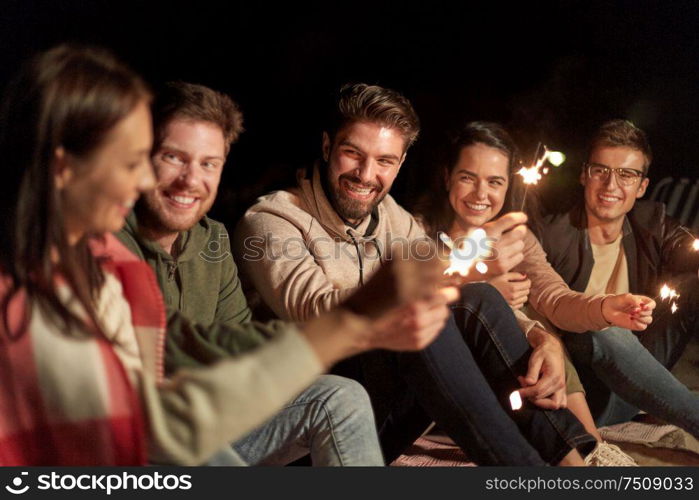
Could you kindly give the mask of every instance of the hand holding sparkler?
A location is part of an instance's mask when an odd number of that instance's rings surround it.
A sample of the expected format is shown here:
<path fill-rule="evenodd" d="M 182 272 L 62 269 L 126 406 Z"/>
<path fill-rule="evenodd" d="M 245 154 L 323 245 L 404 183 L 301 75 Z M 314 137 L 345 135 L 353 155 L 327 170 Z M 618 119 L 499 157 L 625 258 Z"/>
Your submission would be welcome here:
<path fill-rule="evenodd" d="M 636 331 L 644 331 L 652 321 L 652 315 L 657 303 L 652 299 L 644 296 L 625 293 L 606 297 L 602 303 L 602 315 L 608 324 Z"/>
<path fill-rule="evenodd" d="M 340 305 L 370 322 L 370 328 L 367 328 L 363 339 L 358 339 L 355 346 L 356 351 L 378 348 L 400 351 L 409 351 L 422 349 L 432 341 L 443 327 L 450 314 L 447 304 L 457 299 L 459 295 L 458 289 L 451 287 L 443 287 L 443 274 L 447 264 L 435 254 L 428 258 L 395 258 L 390 260 L 376 272 L 366 284 L 356 291 Z"/>
<path fill-rule="evenodd" d="M 484 225 L 483 229 L 486 233 L 488 237 L 494 240 L 492 247 L 492 255 L 487 259 L 488 271 L 488 277 L 501 275 L 508 272 L 522 262 L 523 258 L 524 241 L 523 240 L 527 230 L 525 225 L 528 217 L 522 212 L 511 212 L 499 218 Z"/>
<path fill-rule="evenodd" d="M 461 284 L 476 281 L 483 281 L 493 276 L 497 276 L 507 272 L 523 260 L 523 239 L 526 232 L 525 224 L 527 219 L 524 213 L 516 212 L 507 214 L 469 233 L 454 240 L 444 233 L 440 233 L 439 238 L 449 250 L 449 257 L 450 265 L 444 274 L 457 278 Z M 473 272 L 474 267 L 477 272 Z"/>

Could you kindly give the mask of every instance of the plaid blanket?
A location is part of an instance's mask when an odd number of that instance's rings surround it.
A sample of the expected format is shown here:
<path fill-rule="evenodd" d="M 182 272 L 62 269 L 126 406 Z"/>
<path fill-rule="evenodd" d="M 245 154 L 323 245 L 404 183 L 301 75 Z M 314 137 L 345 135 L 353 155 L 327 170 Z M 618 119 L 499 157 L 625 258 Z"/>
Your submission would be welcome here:
<path fill-rule="evenodd" d="M 0 466 L 37 465 L 137 465 L 146 463 L 146 429 L 139 396 L 109 341 L 97 336 L 79 339 L 62 334 L 39 308 L 33 307 L 27 331 L 12 337 L 0 323 Z M 129 303 L 144 370 L 151 370 L 162 380 L 165 325 L 164 304 L 155 278 L 150 267 L 136 258 L 112 236 L 108 235 L 103 241 L 94 243 L 93 253 L 105 259 L 105 270 L 112 273 L 122 284 L 124 296 Z M 20 292 L 11 299 L 8 318 L 11 332 L 17 329 L 27 305 L 26 294 Z M 57 284 L 59 294 L 68 299 L 71 292 L 65 284 Z M 4 297 L 8 289 L 8 279 L 0 279 L 0 297 Z"/>

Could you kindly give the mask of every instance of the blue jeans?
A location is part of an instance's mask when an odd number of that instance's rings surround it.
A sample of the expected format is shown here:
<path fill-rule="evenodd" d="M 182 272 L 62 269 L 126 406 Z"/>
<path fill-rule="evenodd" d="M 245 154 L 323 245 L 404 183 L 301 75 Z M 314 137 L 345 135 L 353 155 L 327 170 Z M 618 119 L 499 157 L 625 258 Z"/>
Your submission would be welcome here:
<path fill-rule="evenodd" d="M 673 376 L 670 371 L 681 355 L 692 335 L 697 335 L 699 294 L 696 286 L 697 278 L 694 274 L 675 285 L 680 295 L 677 313 L 673 314 L 669 311 L 670 304 L 660 302 L 654 316 L 654 321 L 646 331 L 637 333 L 616 327 L 582 333 L 564 333 L 564 341 L 587 392 L 587 399 L 598 426 L 610 425 L 630 420 L 641 409 L 652 415 L 682 428 L 699 438 L 699 395 L 693 393 Z"/>
<path fill-rule="evenodd" d="M 525 374 L 531 349 L 507 304 L 498 291 L 488 284 L 474 284 L 463 287 L 461 300 L 438 338 L 424 350 L 416 353 L 383 353 L 383 360 L 374 354 L 364 358 L 362 363 L 364 380 L 375 406 L 385 458 L 390 461 L 416 438 L 432 420 L 442 427 L 470 458 L 481 465 L 535 465 L 556 464 L 575 447 L 583 452 L 594 447 L 594 438 L 585 432 L 581 424 L 568 410 L 545 411 L 527 402 L 520 411 L 511 411 L 509 394 L 520 387 L 516 376 Z"/>
<path fill-rule="evenodd" d="M 269 421 L 214 457 L 207 465 L 285 465 L 310 453 L 312 464 L 316 466 L 380 466 L 384 464 L 379 443 L 373 414 L 367 393 L 360 384 L 347 378 L 330 375 L 319 376 L 313 384 Z"/>

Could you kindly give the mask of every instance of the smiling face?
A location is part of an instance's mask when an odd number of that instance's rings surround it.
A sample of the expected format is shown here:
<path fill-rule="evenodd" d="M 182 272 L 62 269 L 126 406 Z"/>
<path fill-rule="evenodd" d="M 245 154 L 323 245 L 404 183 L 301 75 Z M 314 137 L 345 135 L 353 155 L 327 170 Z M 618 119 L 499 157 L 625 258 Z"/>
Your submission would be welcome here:
<path fill-rule="evenodd" d="M 58 189 L 70 243 L 74 243 L 86 233 L 102 233 L 118 231 L 124 224 L 125 219 L 140 193 L 152 188 L 155 183 L 149 156 L 152 143 L 152 126 L 149 108 L 147 102 L 141 102 L 125 118 L 118 122 L 108 134 L 103 144 L 85 158 L 77 158 L 61 148 L 56 153 L 56 171 L 55 182 Z"/>
<path fill-rule="evenodd" d="M 327 134 L 323 134 L 323 157 L 328 164 L 327 175 L 328 196 L 334 208 L 343 219 L 353 224 L 357 224 L 379 204 L 389 191 L 397 175 L 405 157 L 405 140 L 398 129 L 384 127 L 379 124 L 364 122 L 352 122 L 338 131 L 332 142 Z"/>
<path fill-rule="evenodd" d="M 159 236 L 174 234 L 187 230 L 193 226 L 208 212 L 215 200 L 226 155 L 226 144 L 221 128 L 210 122 L 174 118 L 164 129 L 162 139 L 152 158 L 157 180 L 156 188 L 145 195 L 138 208 L 140 219 L 145 226 Z"/>
<path fill-rule="evenodd" d="M 585 206 L 589 221 L 594 224 L 595 222 L 606 223 L 621 222 L 623 218 L 632 208 L 636 200 L 644 195 L 649 182 L 647 178 L 639 179 L 630 186 L 624 186 L 619 183 L 616 175 L 611 174 L 604 180 L 590 179 L 584 170 L 580 179 L 584 187 Z M 588 162 L 612 168 L 627 168 L 636 170 L 640 173 L 644 171 L 645 158 L 639 150 L 624 146 L 598 146 L 591 151 Z"/>
<path fill-rule="evenodd" d="M 451 206 L 455 213 L 454 224 L 464 231 L 481 226 L 496 216 L 503 207 L 509 183 L 509 177 L 508 173 L 509 163 L 508 157 L 501 150 L 477 143 L 461 149 L 457 163 L 453 167 L 446 180 L 449 200 Z"/>

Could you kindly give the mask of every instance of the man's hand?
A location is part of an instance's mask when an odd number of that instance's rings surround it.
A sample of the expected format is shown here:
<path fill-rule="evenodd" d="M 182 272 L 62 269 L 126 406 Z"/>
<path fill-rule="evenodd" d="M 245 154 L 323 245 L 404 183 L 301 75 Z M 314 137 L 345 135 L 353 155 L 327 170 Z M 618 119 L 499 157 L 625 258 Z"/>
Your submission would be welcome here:
<path fill-rule="evenodd" d="M 373 329 L 374 333 L 369 341 L 368 349 L 379 348 L 402 351 L 420 350 L 432 342 L 443 327 L 450 313 L 447 305 L 459 297 L 458 289 L 453 287 L 440 288 L 447 262 L 435 256 L 428 260 L 413 259 L 392 261 L 390 271 L 393 278 L 396 306 L 382 314 L 373 321 Z M 374 285 L 372 280 L 366 287 Z"/>
<path fill-rule="evenodd" d="M 372 327 L 363 339 L 356 339 L 361 343 L 358 347 L 362 350 L 381 348 L 401 351 L 422 349 L 433 340 L 444 325 L 449 314 L 448 303 L 457 299 L 459 295 L 458 289 L 454 287 L 443 287 L 444 275 L 448 262 L 435 256 L 423 259 L 411 258 L 404 259 L 398 258 L 390 261 L 376 273 L 366 285 L 355 292 L 343 305 L 349 310 L 370 320 Z"/>
<path fill-rule="evenodd" d="M 524 257 L 523 253 L 524 245 L 523 239 L 526 233 L 526 227 L 527 215 L 521 212 L 511 212 L 499 218 L 484 225 L 483 228 L 486 232 L 489 238 L 493 238 L 495 242 L 492 248 L 494 258 L 485 261 L 488 267 L 487 277 L 498 276 L 508 272 L 520 263 Z"/>
<path fill-rule="evenodd" d="M 412 351 L 422 349 L 431 343 L 442 329 L 450 313 L 447 304 L 458 298 L 458 290 L 454 288 L 445 288 L 427 299 L 416 300 L 395 309 L 373 322 L 372 326 L 374 333 L 368 340 L 367 349 L 378 348 L 400 351 Z"/>
<path fill-rule="evenodd" d="M 565 373 L 564 352 L 560 341 L 551 334 L 535 326 L 528 334 L 528 340 L 534 349 L 530 357 L 526 376 L 518 378 L 520 383 L 524 388 L 519 390 L 521 396 L 528 399 L 538 406 L 544 409 L 558 409 L 567 407 L 567 398 L 565 382 Z"/>
<path fill-rule="evenodd" d="M 652 314 L 656 305 L 655 301 L 645 296 L 635 295 L 629 293 L 605 297 L 602 303 L 602 315 L 607 322 L 613 325 L 631 330 L 640 331 L 644 331 L 652 321 Z"/>
<path fill-rule="evenodd" d="M 531 286 L 531 282 L 524 274 L 516 272 L 508 272 L 487 281 L 498 290 L 512 308 L 519 309 L 527 302 L 529 293 Z"/>

